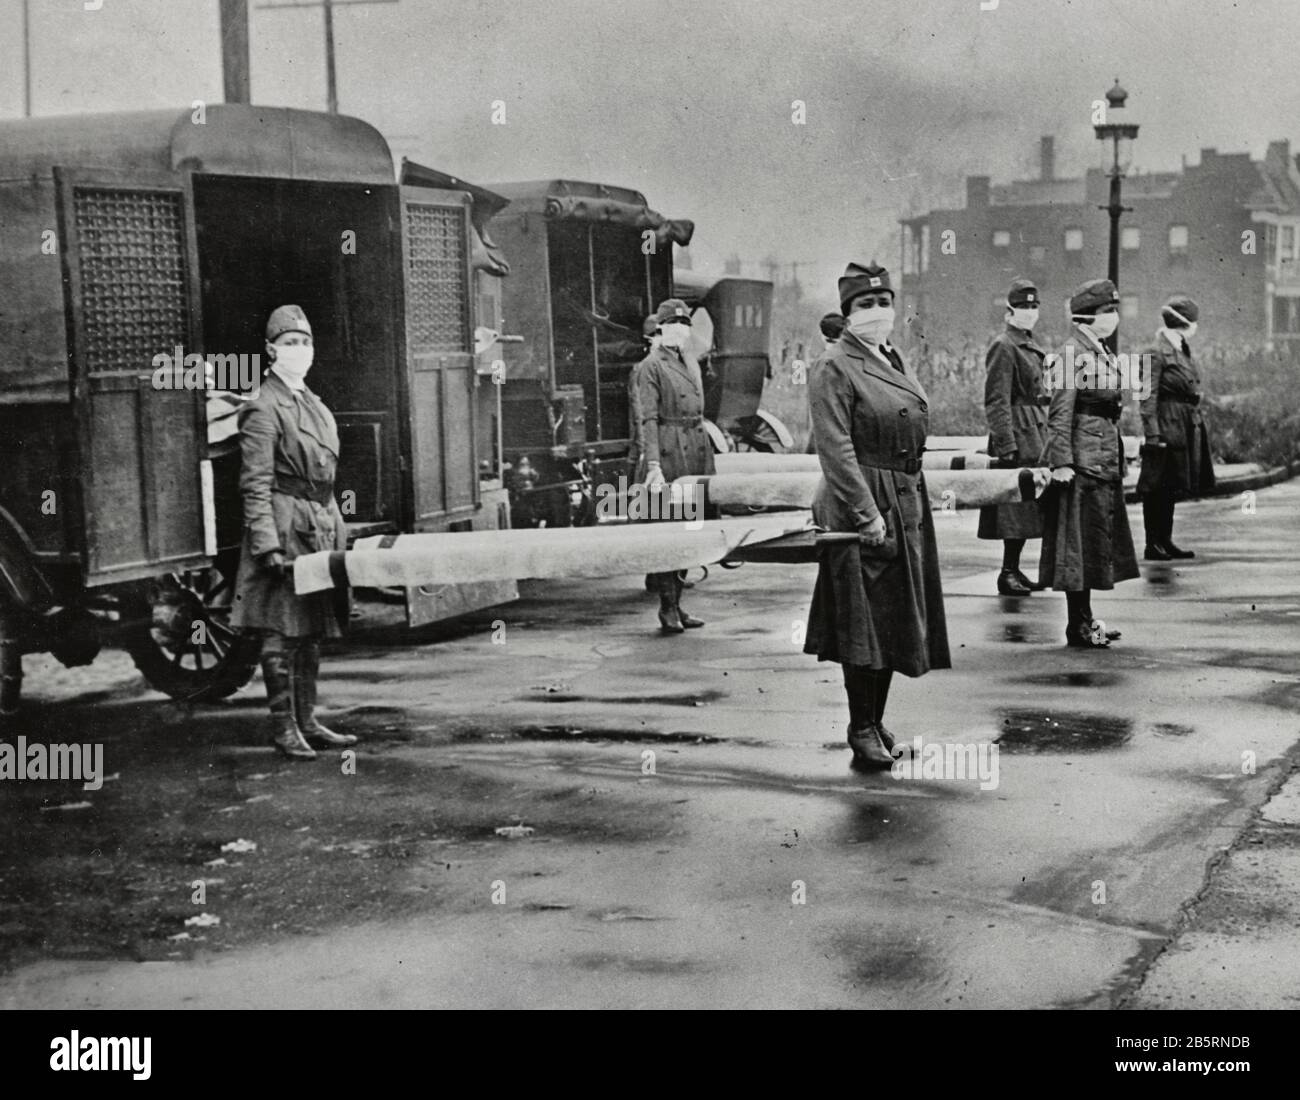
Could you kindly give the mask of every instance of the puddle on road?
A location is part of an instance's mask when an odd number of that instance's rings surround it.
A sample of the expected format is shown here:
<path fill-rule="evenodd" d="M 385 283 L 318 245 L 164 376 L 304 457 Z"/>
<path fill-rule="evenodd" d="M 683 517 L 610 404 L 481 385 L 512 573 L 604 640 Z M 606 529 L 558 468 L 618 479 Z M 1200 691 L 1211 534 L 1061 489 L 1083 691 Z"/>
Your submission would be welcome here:
<path fill-rule="evenodd" d="M 520 701 L 552 703 L 573 703 L 586 702 L 608 704 L 632 704 L 637 705 L 658 704 L 672 706 L 702 706 L 728 697 L 728 692 L 712 689 L 698 692 L 662 695 L 603 696 L 561 692 L 537 692 L 515 697 Z"/>
<path fill-rule="evenodd" d="M 510 738 L 535 741 L 576 742 L 635 742 L 697 744 L 739 743 L 734 740 L 691 731 L 662 732 L 658 730 L 576 726 L 560 724 L 548 725 L 529 724 L 516 726 L 468 726 L 455 731 L 451 738 L 459 742 L 502 741 Z"/>
<path fill-rule="evenodd" d="M 1034 674 L 1017 678 L 1016 682 L 1051 687 L 1113 687 L 1123 682 L 1125 678 L 1121 674 L 1110 671 L 1084 671 L 1074 672 Z"/>
<path fill-rule="evenodd" d="M 1180 737 L 1187 736 L 1195 732 L 1192 727 L 1174 723 L 1154 723 L 1151 727 L 1153 733 L 1158 736 L 1167 737 Z"/>
<path fill-rule="evenodd" d="M 659 976 L 687 976 L 708 971 L 710 967 L 707 963 L 690 959 L 662 959 L 639 957 L 631 957 L 606 953 L 587 953 L 573 956 L 570 963 L 576 968 L 593 971 L 609 970 Z"/>
<path fill-rule="evenodd" d="M 1047 629 L 1019 622 L 1006 622 L 995 625 L 989 633 L 989 640 L 995 642 L 1045 644 L 1054 640 L 1056 635 Z"/>
<path fill-rule="evenodd" d="M 1015 753 L 1096 752 L 1121 747 L 1130 740 L 1133 731 L 1131 719 L 1108 716 L 1062 712 L 1047 715 L 1040 710 L 1001 708 L 998 712 L 1001 732 L 996 741 L 1001 752 Z"/>

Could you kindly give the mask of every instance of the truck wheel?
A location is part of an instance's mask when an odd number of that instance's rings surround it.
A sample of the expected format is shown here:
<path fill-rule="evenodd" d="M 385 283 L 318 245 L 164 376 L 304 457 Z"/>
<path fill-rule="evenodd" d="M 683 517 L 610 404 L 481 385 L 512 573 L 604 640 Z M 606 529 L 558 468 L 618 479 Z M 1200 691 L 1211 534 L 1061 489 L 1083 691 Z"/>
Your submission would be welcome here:
<path fill-rule="evenodd" d="M 237 551 L 223 553 L 210 568 L 163 576 L 146 584 L 141 597 L 147 605 L 147 621 L 130 633 L 124 643 L 138 669 L 153 688 L 184 702 L 210 702 L 229 696 L 249 682 L 256 668 L 260 647 L 258 639 L 237 634 L 229 624 L 238 559 Z"/>
<path fill-rule="evenodd" d="M 784 453 L 786 448 L 777 431 L 766 421 L 756 416 L 747 419 L 740 432 L 735 437 L 735 451 L 742 452 Z"/>

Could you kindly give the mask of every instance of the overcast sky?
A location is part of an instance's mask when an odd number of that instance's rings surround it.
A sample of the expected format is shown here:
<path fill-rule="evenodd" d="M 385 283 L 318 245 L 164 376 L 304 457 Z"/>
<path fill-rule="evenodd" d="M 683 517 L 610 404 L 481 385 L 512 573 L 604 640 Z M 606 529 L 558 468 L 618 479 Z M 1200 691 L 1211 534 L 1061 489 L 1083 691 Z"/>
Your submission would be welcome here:
<path fill-rule="evenodd" d="M 635 187 L 663 214 L 696 220 L 696 266 L 717 266 L 728 253 L 803 261 L 809 289 L 833 294 L 833 279 L 847 258 L 869 259 L 902 212 L 960 201 L 966 173 L 987 173 L 997 182 L 1036 175 L 1039 135 L 1056 135 L 1058 175 L 1076 175 L 1101 160 L 1089 112 L 1117 75 L 1131 94 L 1127 114 L 1142 125 L 1134 167 L 1148 171 L 1174 169 L 1205 147 L 1262 154 L 1269 139 L 1292 138 L 1300 152 L 1300 0 L 999 0 L 995 11 L 981 11 L 980 0 L 637 0 L 398 0 L 336 9 L 340 109 L 378 125 L 395 151 L 477 182 L 564 176 Z M 31 0 L 34 113 L 39 115 L 187 106 L 193 99 L 222 99 L 217 0 L 103 0 L 99 11 L 84 11 L 85 0 Z M 253 0 L 253 101 L 325 109 L 321 9 L 263 10 L 275 0 Z M 22 114 L 21 0 L 0 0 L 0 117 Z M 806 103 L 806 125 L 791 123 L 793 100 Z M 506 125 L 491 124 L 494 100 L 506 103 Z"/>

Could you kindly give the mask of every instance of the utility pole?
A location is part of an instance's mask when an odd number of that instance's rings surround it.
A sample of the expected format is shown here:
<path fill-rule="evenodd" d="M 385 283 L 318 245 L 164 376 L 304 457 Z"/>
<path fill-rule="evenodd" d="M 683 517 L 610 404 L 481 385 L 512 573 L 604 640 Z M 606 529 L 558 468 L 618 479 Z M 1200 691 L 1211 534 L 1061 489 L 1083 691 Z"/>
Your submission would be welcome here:
<path fill-rule="evenodd" d="M 260 10 L 278 10 L 298 8 L 322 8 L 325 39 L 326 69 L 328 106 L 328 112 L 338 114 L 338 101 L 336 76 L 333 10 L 335 6 L 351 6 L 357 4 L 396 3 L 400 0 L 296 0 L 292 2 L 260 5 Z"/>
<path fill-rule="evenodd" d="M 23 32 L 24 99 L 24 117 L 28 118 L 32 116 L 32 82 L 31 59 L 30 24 L 30 0 L 23 0 L 22 10 Z"/>
<path fill-rule="evenodd" d="M 249 26 L 248 0 L 220 0 L 220 15 L 224 96 L 225 103 L 250 103 Z"/>

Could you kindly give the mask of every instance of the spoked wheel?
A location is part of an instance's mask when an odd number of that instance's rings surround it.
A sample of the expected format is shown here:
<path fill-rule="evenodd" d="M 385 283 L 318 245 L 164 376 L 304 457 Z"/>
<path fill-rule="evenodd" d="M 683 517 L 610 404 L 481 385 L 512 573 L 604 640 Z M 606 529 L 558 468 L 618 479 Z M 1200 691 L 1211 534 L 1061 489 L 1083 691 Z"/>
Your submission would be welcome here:
<path fill-rule="evenodd" d="M 759 417 L 752 417 L 745 424 L 743 430 L 733 435 L 733 447 L 738 452 L 783 453 L 786 449 L 780 437 L 771 424 Z"/>
<path fill-rule="evenodd" d="M 184 702 L 209 702 L 229 696 L 249 682 L 255 670 L 259 651 L 257 640 L 237 634 L 230 625 L 238 560 L 237 553 L 223 553 L 212 567 L 159 577 L 144 586 L 142 598 L 148 603 L 148 620 L 129 634 L 125 645 L 137 667 L 152 687 Z"/>

